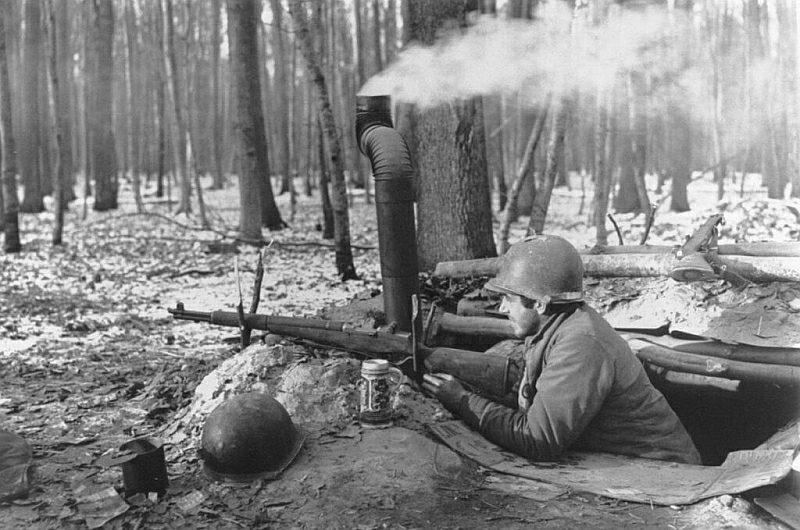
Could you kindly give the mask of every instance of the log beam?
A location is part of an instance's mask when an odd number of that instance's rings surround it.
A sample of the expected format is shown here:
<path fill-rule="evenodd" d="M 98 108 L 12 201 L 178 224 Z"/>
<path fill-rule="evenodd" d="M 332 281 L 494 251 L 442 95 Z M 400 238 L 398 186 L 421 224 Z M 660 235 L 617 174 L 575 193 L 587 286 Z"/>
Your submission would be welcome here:
<path fill-rule="evenodd" d="M 628 253 L 600 254 L 582 254 L 585 275 L 595 277 L 668 277 L 679 262 L 678 258 L 670 252 L 651 252 L 639 254 Z M 779 257 L 736 255 L 719 255 L 717 261 L 745 279 L 756 283 L 779 282 L 800 282 L 800 257 Z M 484 276 L 493 276 L 497 273 L 501 258 L 483 258 L 485 259 L 439 262 L 434 271 L 434 276 L 461 278 Z"/>
<path fill-rule="evenodd" d="M 637 339 L 633 339 L 628 342 L 639 359 L 643 361 L 669 370 L 737 380 L 800 387 L 800 367 L 781 365 L 751 363 L 724 359 L 714 357 L 682 352 L 673 349 Z"/>

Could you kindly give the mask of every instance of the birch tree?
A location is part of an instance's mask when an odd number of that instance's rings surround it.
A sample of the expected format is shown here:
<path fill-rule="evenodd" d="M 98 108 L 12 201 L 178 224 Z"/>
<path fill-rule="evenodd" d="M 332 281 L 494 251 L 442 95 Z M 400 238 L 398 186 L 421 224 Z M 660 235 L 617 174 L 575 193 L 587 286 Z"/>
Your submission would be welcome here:
<path fill-rule="evenodd" d="M 331 199 L 334 211 L 335 235 L 334 239 L 336 268 L 338 273 L 343 281 L 358 278 L 354 265 L 350 238 L 349 215 L 345 174 L 338 129 L 328 93 L 328 86 L 312 41 L 305 4 L 302 0 L 289 0 L 289 6 L 296 32 L 296 39 L 306 63 L 306 68 L 314 84 L 316 94 L 318 111 L 321 117 L 323 129 L 328 143 L 328 155 L 332 177 Z"/>

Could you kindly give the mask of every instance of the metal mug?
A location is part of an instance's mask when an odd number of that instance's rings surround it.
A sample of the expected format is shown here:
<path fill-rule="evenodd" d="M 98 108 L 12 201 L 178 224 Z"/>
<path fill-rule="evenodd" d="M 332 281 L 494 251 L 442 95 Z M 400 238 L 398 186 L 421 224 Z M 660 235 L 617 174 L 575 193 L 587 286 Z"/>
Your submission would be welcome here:
<path fill-rule="evenodd" d="M 391 365 L 387 360 L 377 359 L 363 361 L 361 371 L 361 378 L 359 382 L 360 390 L 360 405 L 359 420 L 362 426 L 368 428 L 379 428 L 391 426 L 393 422 L 391 400 L 392 396 L 403 382 L 404 376 L 401 370 Z"/>

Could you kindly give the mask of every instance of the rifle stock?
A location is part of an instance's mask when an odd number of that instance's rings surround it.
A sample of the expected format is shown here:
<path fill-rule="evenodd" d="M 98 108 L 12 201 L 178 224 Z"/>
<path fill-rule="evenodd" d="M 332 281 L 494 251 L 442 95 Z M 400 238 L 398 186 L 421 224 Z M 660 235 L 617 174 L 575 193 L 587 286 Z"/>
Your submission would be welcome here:
<path fill-rule="evenodd" d="M 243 314 L 244 326 L 280 335 L 295 337 L 330 347 L 371 356 L 387 357 L 393 359 L 404 357 L 398 364 L 408 364 L 414 352 L 412 335 L 407 332 L 380 330 L 360 330 L 345 322 L 258 314 Z M 431 348 L 419 345 L 416 350 L 425 369 L 430 373 L 439 372 L 449 373 L 480 392 L 501 400 L 505 398 L 520 375 L 516 367 L 503 355 L 440 347 Z M 241 324 L 239 313 L 224 311 L 203 312 L 186 310 L 180 302 L 176 308 L 167 310 L 177 319 L 209 323 L 215 325 L 239 328 Z M 410 374 L 417 379 L 421 374 Z"/>

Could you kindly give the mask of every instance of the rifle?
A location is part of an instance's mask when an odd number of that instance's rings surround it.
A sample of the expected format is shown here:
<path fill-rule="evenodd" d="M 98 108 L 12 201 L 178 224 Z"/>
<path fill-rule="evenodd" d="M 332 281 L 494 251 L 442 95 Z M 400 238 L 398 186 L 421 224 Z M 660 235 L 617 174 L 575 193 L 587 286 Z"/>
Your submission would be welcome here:
<path fill-rule="evenodd" d="M 511 389 L 520 377 L 519 367 L 503 355 L 443 347 L 428 347 L 414 342 L 412 333 L 395 330 L 391 328 L 371 330 L 358 329 L 347 322 L 249 313 L 245 314 L 226 311 L 205 312 L 185 310 L 183 303 L 178 303 L 175 309 L 167 309 L 174 318 L 236 328 L 242 327 L 267 331 L 274 334 L 294 337 L 332 348 L 372 357 L 388 358 L 396 363 L 411 378 L 419 381 L 421 374 L 416 372 L 413 367 L 423 366 L 428 373 L 444 372 L 452 375 L 473 389 L 505 403 L 516 403 L 516 396 Z"/>

